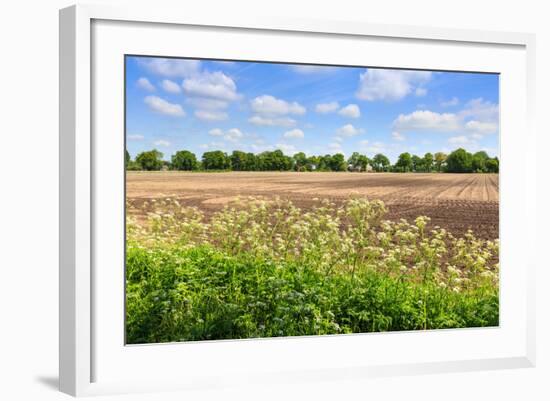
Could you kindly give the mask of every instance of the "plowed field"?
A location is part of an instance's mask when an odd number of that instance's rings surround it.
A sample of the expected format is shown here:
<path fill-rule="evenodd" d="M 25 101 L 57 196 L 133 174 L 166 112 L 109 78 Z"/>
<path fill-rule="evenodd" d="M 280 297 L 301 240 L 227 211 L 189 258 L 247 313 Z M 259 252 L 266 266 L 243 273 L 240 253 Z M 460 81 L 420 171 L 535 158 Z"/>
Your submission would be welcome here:
<path fill-rule="evenodd" d="M 355 194 L 385 201 L 389 209 L 388 219 L 404 219 L 412 220 L 421 214 L 432 218 L 432 225 L 439 225 L 459 236 L 471 228 L 479 238 L 490 239 L 498 238 L 499 217 L 499 187 L 498 174 L 435 174 L 355 173 L 243 172 L 211 173 L 161 172 L 127 172 L 127 197 L 138 204 L 147 199 L 169 197 L 175 197 L 184 205 L 200 207 L 206 214 L 211 214 L 238 196 L 258 196 L 269 197 L 278 196 L 292 200 L 299 207 L 308 208 L 315 202 L 313 198 L 328 198 L 338 203 Z"/>

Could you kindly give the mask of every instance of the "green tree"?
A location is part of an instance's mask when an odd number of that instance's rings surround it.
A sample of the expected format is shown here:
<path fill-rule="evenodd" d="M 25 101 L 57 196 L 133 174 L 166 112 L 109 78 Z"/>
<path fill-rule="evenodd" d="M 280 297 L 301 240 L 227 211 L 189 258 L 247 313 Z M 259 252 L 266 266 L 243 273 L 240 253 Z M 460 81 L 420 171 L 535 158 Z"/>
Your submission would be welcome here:
<path fill-rule="evenodd" d="M 395 165 L 395 170 L 399 172 L 409 172 L 413 169 L 413 164 L 411 155 L 407 152 L 400 154 L 397 161 Z"/>
<path fill-rule="evenodd" d="M 232 170 L 237 171 L 243 171 L 247 170 L 247 161 L 248 161 L 246 153 L 238 150 L 234 150 L 231 155 L 230 157 Z"/>
<path fill-rule="evenodd" d="M 433 154 L 428 152 L 424 155 L 423 160 L 424 171 L 430 172 L 433 170 L 434 158 Z"/>
<path fill-rule="evenodd" d="M 131 162 L 131 158 L 129 153 L 126 149 L 125 151 L 125 166 L 127 169 L 130 162 Z"/>
<path fill-rule="evenodd" d="M 451 152 L 447 158 L 446 163 L 447 164 L 446 168 L 448 172 L 461 173 L 472 172 L 472 155 L 468 152 L 462 148 L 460 148 L 452 152 Z"/>
<path fill-rule="evenodd" d="M 195 154 L 187 150 L 181 150 L 183 151 L 178 151 L 171 157 L 172 165 L 171 164 L 172 169 L 185 171 L 196 170 L 198 169 L 198 164 L 197 159 Z"/>
<path fill-rule="evenodd" d="M 293 155 L 293 162 L 294 170 L 297 171 L 306 171 L 307 169 L 308 159 L 304 152 L 299 152 Z"/>
<path fill-rule="evenodd" d="M 136 162 L 142 170 L 152 171 L 161 169 L 163 165 L 163 161 L 162 158 L 164 154 L 154 148 L 153 150 L 149 151 L 142 152 L 136 156 Z"/>
<path fill-rule="evenodd" d="M 434 163 L 437 171 L 440 172 L 441 172 L 446 162 L 447 156 L 445 153 L 441 152 L 437 152 L 434 156 Z"/>
<path fill-rule="evenodd" d="M 358 152 L 354 152 L 350 157 L 347 162 L 351 166 L 353 170 L 360 171 L 365 171 L 367 170 L 367 166 L 370 164 L 370 160 L 364 155 L 362 155 Z"/>
<path fill-rule="evenodd" d="M 329 164 L 330 170 L 335 171 L 346 171 L 347 167 L 347 166 L 344 154 L 338 153 L 333 155 L 330 158 Z"/>
<path fill-rule="evenodd" d="M 231 168 L 231 163 L 230 159 L 227 154 L 218 150 L 216 151 L 205 152 L 202 156 L 202 165 L 203 169 L 208 170 L 223 170 Z"/>
<path fill-rule="evenodd" d="M 484 151 L 479 151 L 472 155 L 472 170 L 475 172 L 485 172 L 487 171 L 486 166 L 486 162 L 489 158 L 488 154 Z"/>
<path fill-rule="evenodd" d="M 388 158 L 384 155 L 380 153 L 375 155 L 373 159 L 372 158 L 373 169 L 378 172 L 384 171 L 388 171 L 390 166 L 390 162 Z"/>
<path fill-rule="evenodd" d="M 492 173 L 498 173 L 499 171 L 499 160 L 496 156 L 495 158 L 491 158 L 486 160 L 485 164 L 487 172 Z"/>
<path fill-rule="evenodd" d="M 424 170 L 423 169 L 423 159 L 416 155 L 412 155 L 411 157 L 412 165 L 412 171 L 416 171 L 415 172 Z"/>

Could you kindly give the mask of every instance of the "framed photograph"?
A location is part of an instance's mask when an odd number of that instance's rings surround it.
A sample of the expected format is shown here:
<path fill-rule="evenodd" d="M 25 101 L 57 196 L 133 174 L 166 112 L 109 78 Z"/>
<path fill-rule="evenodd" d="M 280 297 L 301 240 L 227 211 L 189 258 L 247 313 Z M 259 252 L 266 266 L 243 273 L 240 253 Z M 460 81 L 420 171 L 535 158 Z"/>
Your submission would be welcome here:
<path fill-rule="evenodd" d="M 532 35 L 339 22 L 267 19 L 220 20 L 185 13 L 75 5 L 60 12 L 60 389 L 73 395 L 194 389 L 261 383 L 273 383 L 534 366 L 534 255 L 527 235 L 534 226 L 535 182 L 527 167 L 535 145 L 532 127 L 534 72 Z"/>

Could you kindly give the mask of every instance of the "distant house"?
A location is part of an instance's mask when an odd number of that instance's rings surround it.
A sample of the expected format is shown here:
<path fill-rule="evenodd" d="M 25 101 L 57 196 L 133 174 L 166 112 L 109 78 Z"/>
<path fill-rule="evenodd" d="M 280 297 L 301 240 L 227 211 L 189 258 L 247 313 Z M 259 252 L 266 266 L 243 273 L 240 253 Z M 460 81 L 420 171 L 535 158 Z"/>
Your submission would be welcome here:
<path fill-rule="evenodd" d="M 351 172 L 364 172 L 362 171 L 368 172 L 372 172 L 373 170 L 372 166 L 369 163 L 364 170 L 361 166 L 353 166 L 352 164 L 348 164 L 348 166 L 347 170 Z"/>

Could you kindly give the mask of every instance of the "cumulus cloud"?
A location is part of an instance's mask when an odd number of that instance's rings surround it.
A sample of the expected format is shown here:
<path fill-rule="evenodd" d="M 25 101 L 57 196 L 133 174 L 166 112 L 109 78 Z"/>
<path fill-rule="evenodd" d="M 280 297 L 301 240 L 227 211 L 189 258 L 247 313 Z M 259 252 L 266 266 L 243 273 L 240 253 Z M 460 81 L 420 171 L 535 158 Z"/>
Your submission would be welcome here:
<path fill-rule="evenodd" d="M 356 118 L 360 117 L 361 114 L 358 105 L 354 104 L 350 104 L 338 110 L 338 114 L 342 116 L 352 118 Z"/>
<path fill-rule="evenodd" d="M 497 132 L 498 128 L 498 124 L 495 122 L 483 122 L 475 120 L 470 120 L 465 124 L 465 128 L 470 131 L 479 134 L 491 134 Z"/>
<path fill-rule="evenodd" d="M 237 92 L 237 86 L 233 80 L 220 71 L 216 72 L 204 72 L 199 75 L 185 79 L 182 84 L 183 89 L 189 96 L 211 98 L 227 101 L 239 100 L 240 96 Z"/>
<path fill-rule="evenodd" d="M 257 115 L 251 117 L 248 121 L 254 125 L 265 126 L 270 126 L 291 127 L 296 125 L 296 120 L 288 117 L 280 117 L 276 118 L 264 117 Z"/>
<path fill-rule="evenodd" d="M 427 71 L 394 70 L 386 69 L 378 69 L 368 68 L 365 72 L 360 74 L 359 81 L 359 86 L 355 96 L 360 99 L 370 101 L 380 100 L 391 101 L 399 100 L 408 95 L 420 85 L 428 82 L 431 78 L 431 72 Z"/>
<path fill-rule="evenodd" d="M 305 74 L 311 74 L 328 73 L 336 71 L 336 67 L 329 66 L 309 65 L 292 65 L 291 68 L 294 71 L 298 73 Z"/>
<path fill-rule="evenodd" d="M 186 115 L 181 105 L 171 103 L 157 96 L 152 95 L 145 97 L 144 101 L 149 107 L 153 111 L 158 113 L 175 117 L 182 117 Z"/>
<path fill-rule="evenodd" d="M 428 110 L 418 110 L 409 114 L 401 114 L 393 121 L 393 126 L 396 130 L 405 132 L 416 131 L 426 131 L 447 133 L 462 132 L 466 131 L 471 134 L 484 135 L 493 134 L 498 132 L 498 105 L 479 98 L 470 101 L 466 104 L 464 109 L 456 113 L 439 113 Z M 445 104 L 457 103 L 458 99 L 454 98 L 450 101 Z"/>
<path fill-rule="evenodd" d="M 498 122 L 499 108 L 498 104 L 487 101 L 482 98 L 477 98 L 471 100 L 465 104 L 465 107 L 460 113 L 462 117 L 475 119 L 476 120 L 483 121 Z"/>
<path fill-rule="evenodd" d="M 214 128 L 216 129 L 212 129 L 207 133 L 212 136 L 223 136 L 224 134 L 222 130 L 218 128 Z"/>
<path fill-rule="evenodd" d="M 215 110 L 224 109 L 228 107 L 229 103 L 226 101 L 217 99 L 207 98 L 186 98 L 186 102 L 199 109 L 204 110 Z"/>
<path fill-rule="evenodd" d="M 227 120 L 229 115 L 225 112 L 206 110 L 196 110 L 194 113 L 195 117 L 201 120 L 206 121 L 220 121 Z"/>
<path fill-rule="evenodd" d="M 137 80 L 136 85 L 140 88 L 144 90 L 149 91 L 151 92 L 156 90 L 155 86 L 146 78 L 144 77 L 142 77 Z"/>
<path fill-rule="evenodd" d="M 415 96 L 420 97 L 422 97 L 426 95 L 427 93 L 427 89 L 423 88 L 416 88 L 415 92 Z"/>
<path fill-rule="evenodd" d="M 341 143 L 337 142 L 331 142 L 333 143 L 329 143 L 328 146 L 329 149 L 334 152 L 342 152 L 342 147 Z"/>
<path fill-rule="evenodd" d="M 441 104 L 442 107 L 448 107 L 455 106 L 459 104 L 459 99 L 456 97 L 454 97 L 450 99 L 445 101 L 442 101 Z"/>
<path fill-rule="evenodd" d="M 363 140 L 359 141 L 358 145 L 361 151 L 366 152 L 372 154 L 383 153 L 387 153 L 389 149 L 388 148 L 383 142 L 377 141 L 371 144 L 369 140 Z"/>
<path fill-rule="evenodd" d="M 315 110 L 317 113 L 324 114 L 331 113 L 337 111 L 340 107 L 338 102 L 331 102 L 329 103 L 322 103 L 318 104 L 315 106 Z"/>
<path fill-rule="evenodd" d="M 391 135 L 394 140 L 399 141 L 404 141 L 407 139 L 403 135 L 396 131 L 393 131 Z"/>
<path fill-rule="evenodd" d="M 350 137 L 355 136 L 360 134 L 363 130 L 355 128 L 352 124 L 347 124 L 337 129 L 336 134 L 337 136 L 344 137 Z"/>
<path fill-rule="evenodd" d="M 166 140 L 161 139 L 153 142 L 153 143 L 155 146 L 164 147 L 168 147 L 172 144 L 170 142 Z"/>
<path fill-rule="evenodd" d="M 456 136 L 449 138 L 448 142 L 453 145 L 466 145 L 471 144 L 473 143 L 472 139 L 471 139 L 466 136 L 462 135 L 460 136 Z"/>
<path fill-rule="evenodd" d="M 298 152 L 295 146 L 290 144 L 280 143 L 279 143 L 275 145 L 275 147 L 281 150 L 284 154 L 288 155 L 292 155 Z"/>
<path fill-rule="evenodd" d="M 166 79 L 164 79 L 161 83 L 161 85 L 164 91 L 175 94 L 182 92 L 180 87 L 176 82 Z"/>
<path fill-rule="evenodd" d="M 131 135 L 127 135 L 127 139 L 133 141 L 139 141 L 144 139 L 144 136 L 139 134 L 129 134 Z"/>
<path fill-rule="evenodd" d="M 304 133 L 302 130 L 298 129 L 292 129 L 294 130 L 286 131 L 283 135 L 283 137 L 289 139 L 300 139 L 304 138 Z"/>
<path fill-rule="evenodd" d="M 448 132 L 454 132 L 460 129 L 462 125 L 460 119 L 456 114 L 450 113 L 439 113 L 427 110 L 418 110 L 408 114 L 400 114 L 393 123 L 393 126 L 396 130 L 405 132 L 410 131 L 425 131 Z"/>
<path fill-rule="evenodd" d="M 169 77 L 186 78 L 199 74 L 201 65 L 201 61 L 197 60 L 167 59 L 168 58 L 146 58 L 144 59 L 140 59 L 139 64 L 152 73 L 158 75 Z"/>
<path fill-rule="evenodd" d="M 296 102 L 288 102 L 284 100 L 276 98 L 270 95 L 263 95 L 255 98 L 251 101 L 251 107 L 254 112 L 261 115 L 273 116 L 276 115 L 288 115 L 286 114 L 302 115 L 306 113 L 306 108 Z"/>
<path fill-rule="evenodd" d="M 231 128 L 233 129 L 229 129 L 224 136 L 224 140 L 225 139 L 232 142 L 236 142 L 240 139 L 243 138 L 244 134 L 238 129 L 236 128 Z"/>

